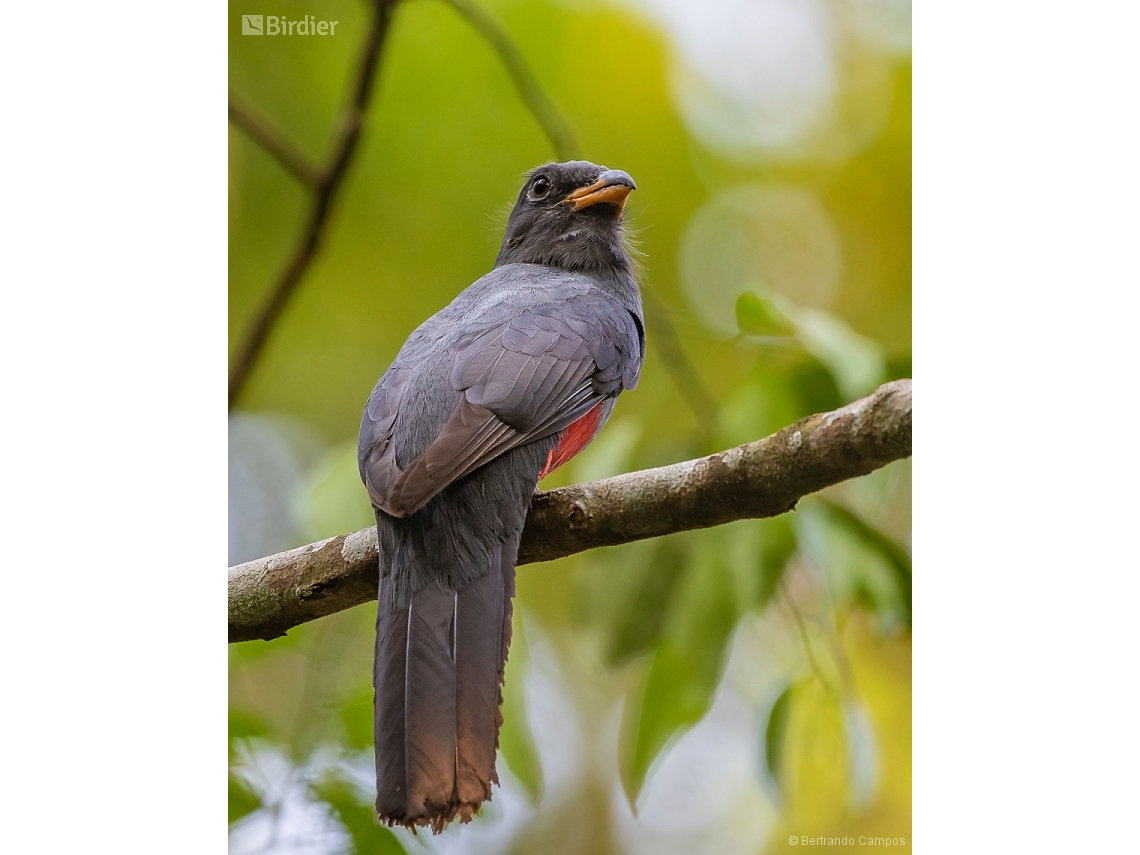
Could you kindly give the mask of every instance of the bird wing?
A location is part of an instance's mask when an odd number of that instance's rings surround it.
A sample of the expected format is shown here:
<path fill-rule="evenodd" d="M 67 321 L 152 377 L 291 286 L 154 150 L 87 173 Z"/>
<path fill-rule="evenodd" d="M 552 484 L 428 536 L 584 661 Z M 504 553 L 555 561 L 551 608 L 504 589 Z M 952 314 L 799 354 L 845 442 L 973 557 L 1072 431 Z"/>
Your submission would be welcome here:
<path fill-rule="evenodd" d="M 382 376 L 374 389 L 363 414 L 361 428 L 359 433 L 358 462 L 360 474 L 374 505 L 385 509 L 387 498 L 400 472 L 395 460 L 395 424 L 401 402 L 409 384 L 412 372 L 408 366 L 393 364 Z"/>
<path fill-rule="evenodd" d="M 462 395 L 445 425 L 426 450 L 401 470 L 396 464 L 393 437 L 408 371 L 387 373 L 379 385 L 389 384 L 380 395 L 374 395 L 365 414 L 377 427 L 371 448 L 361 456 L 361 473 L 374 505 L 396 517 L 413 514 L 445 487 L 512 448 L 559 433 L 604 400 L 636 385 L 643 356 L 638 322 L 628 311 L 592 290 L 588 293 L 520 309 L 504 320 L 464 334 L 453 343 L 450 383 Z"/>

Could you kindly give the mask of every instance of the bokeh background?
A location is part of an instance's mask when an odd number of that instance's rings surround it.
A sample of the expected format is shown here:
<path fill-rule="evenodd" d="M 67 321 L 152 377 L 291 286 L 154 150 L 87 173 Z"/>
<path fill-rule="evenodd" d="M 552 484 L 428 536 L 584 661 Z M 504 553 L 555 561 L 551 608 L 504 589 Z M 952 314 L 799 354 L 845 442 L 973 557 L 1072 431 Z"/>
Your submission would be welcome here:
<path fill-rule="evenodd" d="M 893 838 L 896 851 L 911 844 L 910 461 L 804 499 L 793 514 L 593 552 L 520 569 L 499 770 L 503 784 L 475 822 L 434 837 L 380 829 L 372 823 L 371 668 L 374 603 L 300 627 L 279 640 L 230 645 L 230 848 L 233 853 L 757 853 L 790 850 L 789 836 Z M 757 439 L 807 414 L 836 407 L 910 371 L 911 203 L 910 4 L 897 0 L 485 0 L 480 5 L 509 32 L 539 82 L 573 128 L 580 156 L 631 173 L 639 184 L 626 209 L 653 307 L 641 386 L 621 399 L 607 428 L 588 450 L 541 485 L 546 488 L 672 462 Z M 356 474 L 355 438 L 363 403 L 407 334 L 492 265 L 507 213 L 526 170 L 555 157 L 550 142 L 523 103 L 495 52 L 454 8 L 438 0 L 404 0 L 396 11 L 361 145 L 334 210 L 325 241 L 230 415 L 230 563 L 236 563 L 371 524 L 369 504 Z M 272 8 L 230 4 L 230 85 L 316 160 L 325 158 L 345 101 L 369 15 L 363 3 L 276 1 Z M 307 212 L 309 193 L 242 132 L 230 126 L 230 357 L 292 250 Z M 242 37 L 242 13 L 340 20 L 335 38 Z"/>

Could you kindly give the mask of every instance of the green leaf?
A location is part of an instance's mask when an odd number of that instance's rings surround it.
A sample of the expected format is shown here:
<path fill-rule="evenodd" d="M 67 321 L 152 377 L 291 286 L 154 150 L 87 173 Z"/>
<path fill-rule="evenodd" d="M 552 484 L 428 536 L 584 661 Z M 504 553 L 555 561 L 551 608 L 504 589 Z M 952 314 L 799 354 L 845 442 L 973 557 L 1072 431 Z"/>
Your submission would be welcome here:
<path fill-rule="evenodd" d="M 778 791 L 782 793 L 784 780 L 783 769 L 783 761 L 787 729 L 790 713 L 792 695 L 795 683 L 788 685 L 775 700 L 769 712 L 764 732 L 765 766 Z"/>
<path fill-rule="evenodd" d="M 830 500 L 821 498 L 820 500 L 834 520 L 860 539 L 865 544 L 885 559 L 887 565 L 892 571 L 892 576 L 898 591 L 898 597 L 903 607 L 906 626 L 911 627 L 912 607 L 912 562 L 910 554 L 904 546 L 849 509 Z"/>
<path fill-rule="evenodd" d="M 882 349 L 876 342 L 857 333 L 834 315 L 813 309 L 797 309 L 795 313 L 796 335 L 805 349 L 828 367 L 844 397 L 851 400 L 870 394 L 887 377 L 887 361 Z"/>
<path fill-rule="evenodd" d="M 737 325 L 743 335 L 764 336 L 787 336 L 793 334 L 795 329 L 792 323 L 785 317 L 771 300 L 764 299 L 752 291 L 746 291 L 738 296 L 735 306 L 735 312 Z"/>
<path fill-rule="evenodd" d="M 633 807 L 650 767 L 668 744 L 706 713 L 721 673 L 726 643 L 739 614 L 731 572 L 725 561 L 724 538 L 716 532 L 694 533 L 688 572 L 676 597 L 666 633 L 655 652 L 639 701 L 628 706 L 628 714 L 636 717 L 636 726 L 629 724 L 630 736 L 625 747 L 632 754 L 623 761 L 623 787 Z"/>
<path fill-rule="evenodd" d="M 315 796 L 329 805 L 351 838 L 354 852 L 360 855 L 405 855 L 405 850 L 391 830 L 376 821 L 373 806 L 364 800 L 352 784 L 338 777 L 330 776 L 310 785 L 310 790 Z"/>
<path fill-rule="evenodd" d="M 783 730 L 776 766 L 781 810 L 789 817 L 819 815 L 819 810 L 849 801 L 851 794 L 851 751 L 847 736 L 840 699 L 815 677 L 802 677 L 792 683 L 787 709 L 782 711 L 783 721 L 772 727 Z"/>
<path fill-rule="evenodd" d="M 513 618 L 513 634 L 503 686 L 503 722 L 499 734 L 499 744 L 501 755 L 515 778 L 523 785 L 533 802 L 537 802 L 542 792 L 542 780 L 541 769 L 526 713 L 525 694 L 525 677 L 528 658 L 524 632 L 522 615 L 516 612 Z"/>
<path fill-rule="evenodd" d="M 779 371 L 778 376 L 785 388 L 794 398 L 797 411 L 796 418 L 805 415 L 830 411 L 841 406 L 846 402 L 840 392 L 833 374 L 818 358 L 807 352 L 802 350 L 795 353 L 795 358 L 788 358 L 784 364 L 771 360 L 771 368 Z"/>
<path fill-rule="evenodd" d="M 688 554 L 679 538 L 661 538 L 653 545 L 651 557 L 637 566 L 624 568 L 629 575 L 610 582 L 608 586 L 612 596 L 620 599 L 620 606 L 615 610 L 607 647 L 607 662 L 612 666 L 618 666 L 650 651 L 659 641 L 674 593 L 687 563 Z"/>
<path fill-rule="evenodd" d="M 881 632 L 887 633 L 909 625 L 910 605 L 910 585 L 907 564 L 901 566 L 834 512 L 824 500 L 818 497 L 809 497 L 800 506 L 794 520 L 799 546 L 808 560 L 825 574 L 837 603 L 854 600 L 875 616 Z"/>
<path fill-rule="evenodd" d="M 261 807 L 261 801 L 258 795 L 243 782 L 231 775 L 229 779 L 228 806 L 228 822 L 232 824 L 247 815 L 255 811 Z"/>
<path fill-rule="evenodd" d="M 631 808 L 636 812 L 636 802 L 651 764 L 676 732 L 699 719 L 707 703 L 707 696 L 702 696 L 685 661 L 668 642 L 663 642 L 655 653 L 637 694 L 627 704 L 625 715 L 630 721 L 623 721 L 623 756 L 619 762 L 623 789 Z M 682 684 L 695 687 L 686 691 Z"/>
<path fill-rule="evenodd" d="M 718 674 L 702 673 L 698 660 L 688 651 L 678 650 L 672 643 L 664 642 L 655 654 L 646 684 L 633 754 L 628 795 L 632 805 L 640 791 L 650 767 L 667 745 L 700 719 L 708 709 Z"/>

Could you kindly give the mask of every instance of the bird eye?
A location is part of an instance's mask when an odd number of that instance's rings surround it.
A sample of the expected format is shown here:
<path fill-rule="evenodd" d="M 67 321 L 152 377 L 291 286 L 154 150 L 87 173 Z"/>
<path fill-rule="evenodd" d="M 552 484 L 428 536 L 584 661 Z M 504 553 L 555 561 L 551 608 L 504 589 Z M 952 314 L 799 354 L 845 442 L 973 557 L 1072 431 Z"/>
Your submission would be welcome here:
<path fill-rule="evenodd" d="M 550 191 L 550 182 L 545 175 L 541 175 L 536 178 L 532 184 L 531 194 L 533 198 L 542 198 Z"/>

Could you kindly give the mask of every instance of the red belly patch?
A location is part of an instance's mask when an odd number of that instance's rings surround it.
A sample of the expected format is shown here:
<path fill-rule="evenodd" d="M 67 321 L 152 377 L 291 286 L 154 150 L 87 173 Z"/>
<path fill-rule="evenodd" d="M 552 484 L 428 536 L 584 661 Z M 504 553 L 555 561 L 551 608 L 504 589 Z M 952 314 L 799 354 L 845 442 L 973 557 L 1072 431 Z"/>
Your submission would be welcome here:
<path fill-rule="evenodd" d="M 587 446 L 598 430 L 602 404 L 601 402 L 583 416 L 571 424 L 563 431 L 558 445 L 548 453 L 545 465 L 538 476 L 540 480 L 570 460 Z"/>

